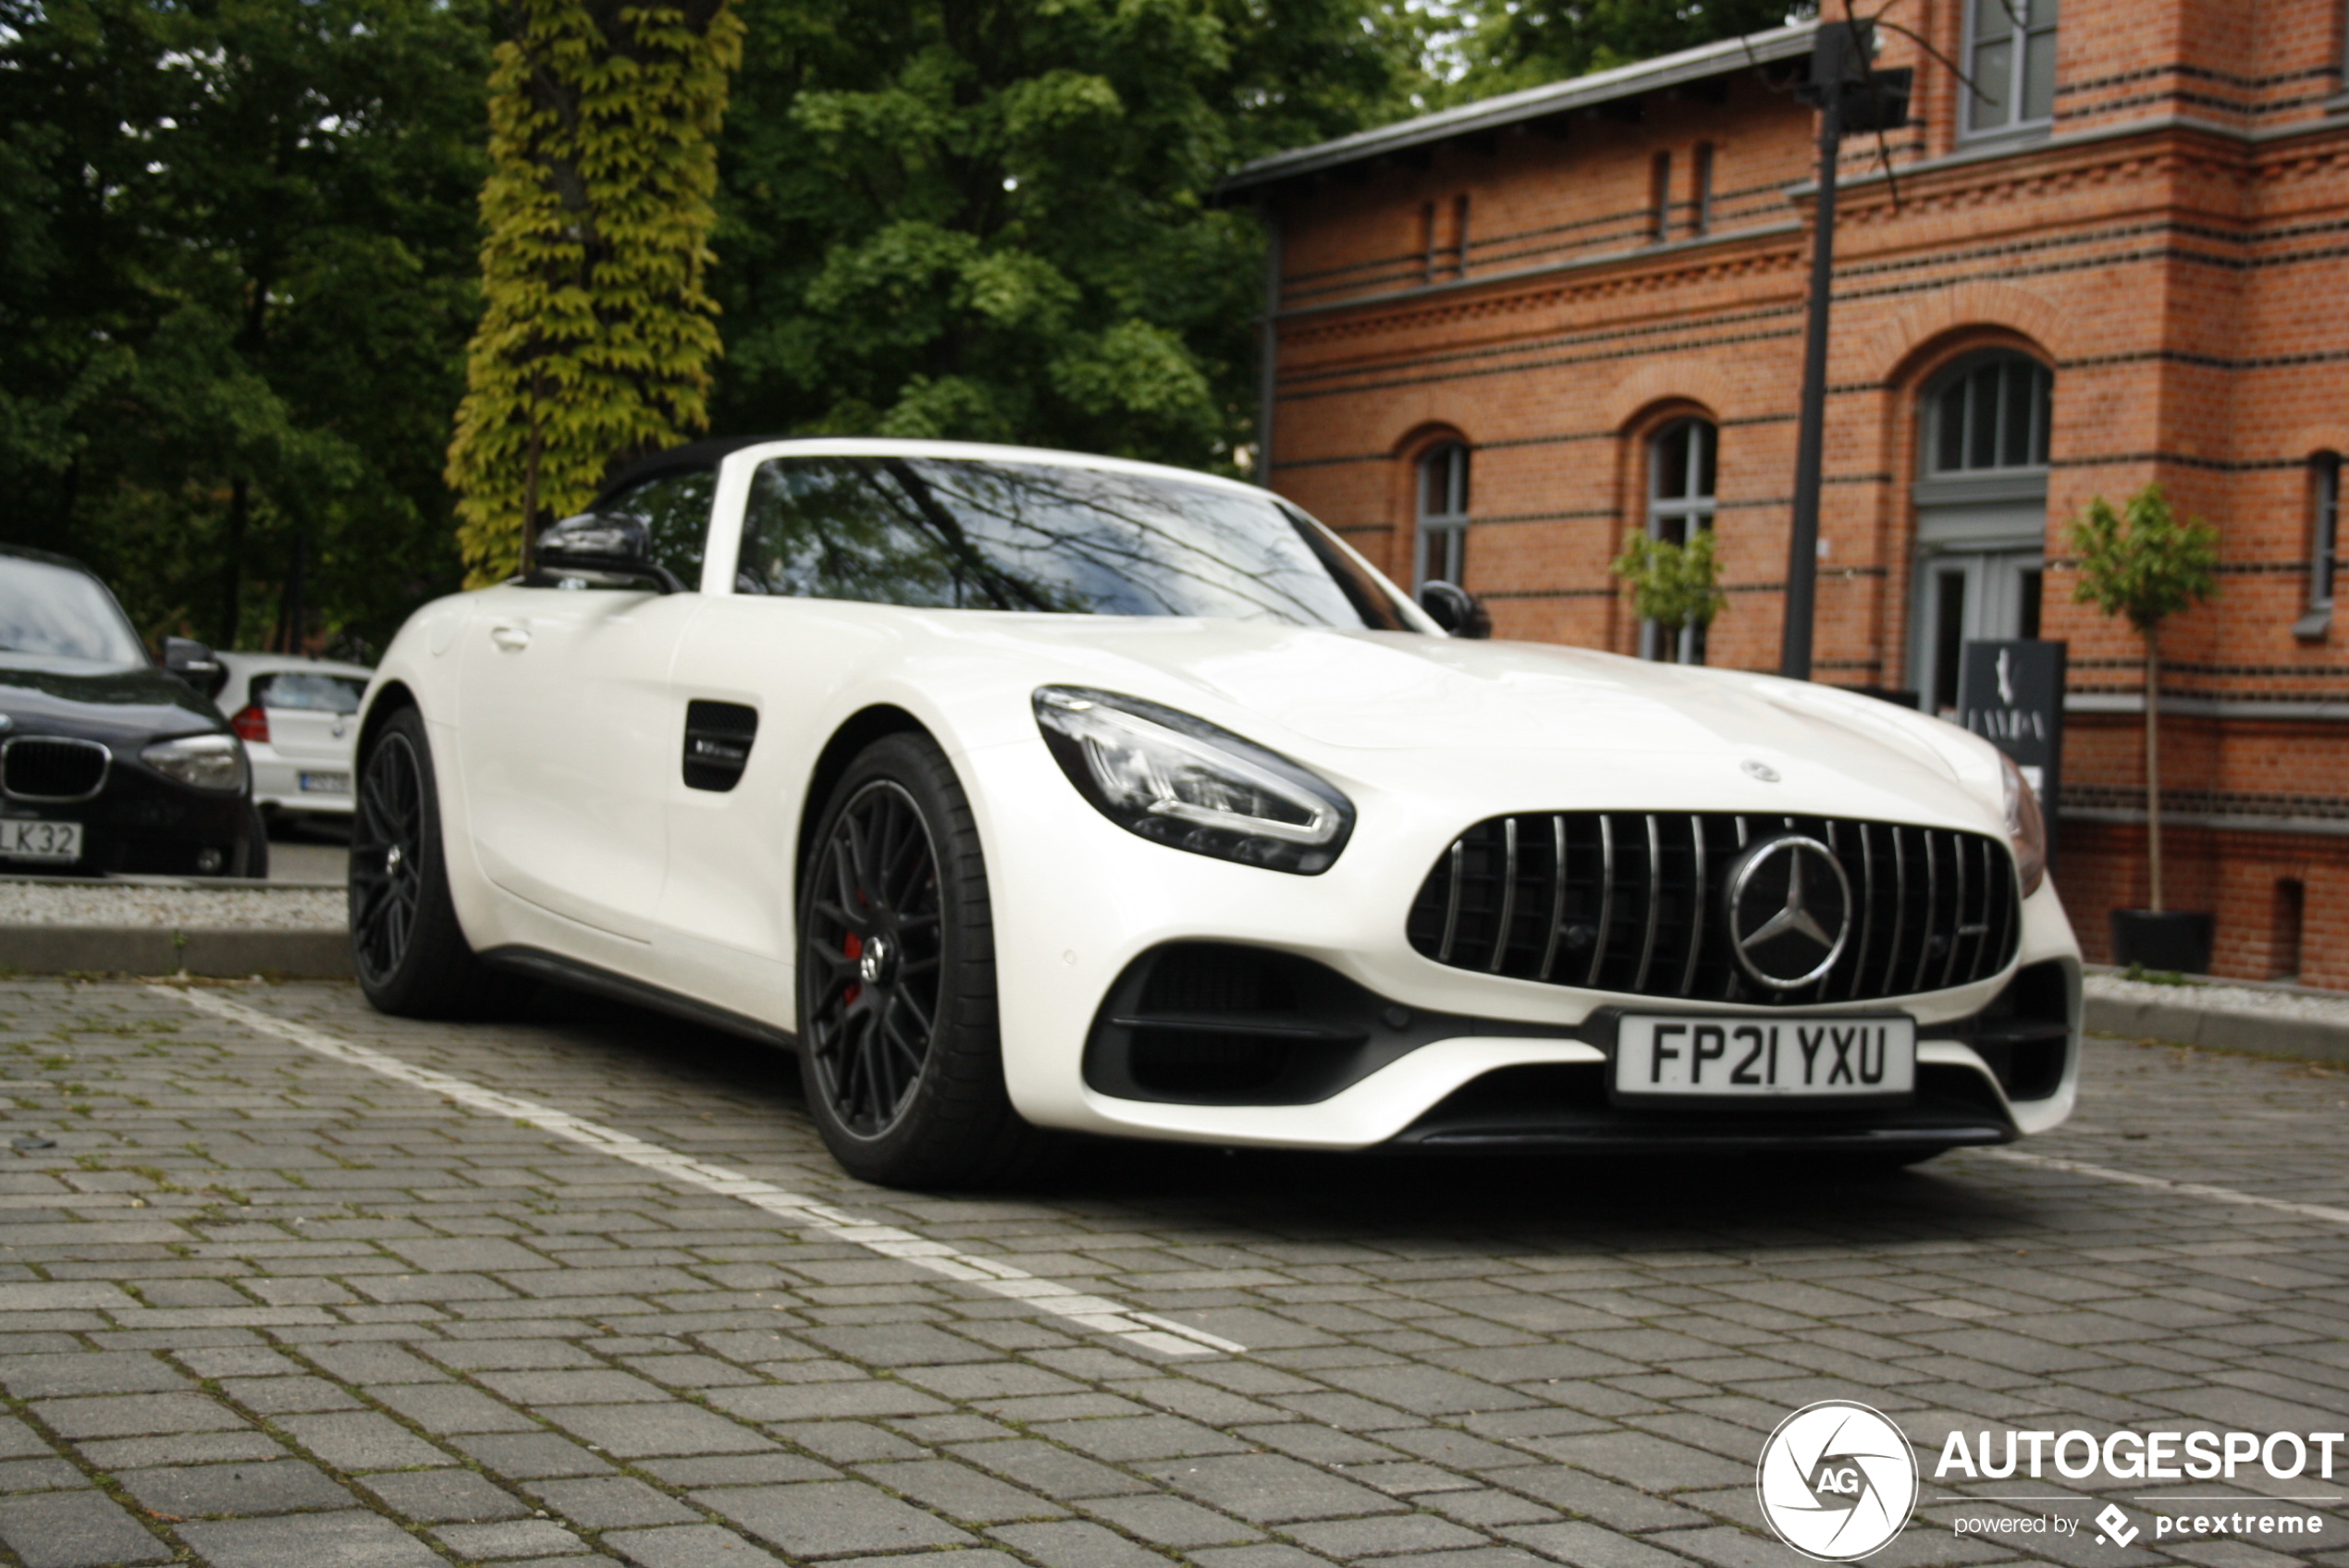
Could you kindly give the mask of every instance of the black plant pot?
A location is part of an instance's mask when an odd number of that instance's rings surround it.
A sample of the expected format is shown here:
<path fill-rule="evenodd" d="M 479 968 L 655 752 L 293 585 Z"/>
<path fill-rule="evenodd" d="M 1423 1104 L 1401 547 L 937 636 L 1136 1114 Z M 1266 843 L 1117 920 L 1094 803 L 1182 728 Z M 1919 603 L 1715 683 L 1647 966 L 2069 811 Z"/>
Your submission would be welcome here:
<path fill-rule="evenodd" d="M 2114 962 L 2121 966 L 2140 965 L 2148 970 L 2196 974 L 2208 974 L 2213 943 L 2213 916 L 2210 913 L 2116 909 L 2109 913 Z"/>

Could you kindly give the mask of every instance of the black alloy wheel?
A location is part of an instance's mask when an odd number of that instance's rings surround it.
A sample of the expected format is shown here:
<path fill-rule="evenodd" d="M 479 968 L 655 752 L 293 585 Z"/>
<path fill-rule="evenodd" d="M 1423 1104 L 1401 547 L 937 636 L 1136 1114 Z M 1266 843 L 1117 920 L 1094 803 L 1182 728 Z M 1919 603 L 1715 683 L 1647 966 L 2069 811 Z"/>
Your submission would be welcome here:
<path fill-rule="evenodd" d="M 465 938 L 449 893 L 432 754 L 421 714 L 412 706 L 390 716 L 373 735 L 359 768 L 349 872 L 349 914 L 354 969 L 363 991 L 379 1011 L 410 1017 L 460 1017 L 495 1010 L 508 997 L 509 983 L 481 963 Z"/>
<path fill-rule="evenodd" d="M 388 731 L 375 744 L 361 776 L 350 860 L 350 918 L 355 967 L 363 985 L 381 986 L 396 974 L 410 946 L 421 897 L 423 822 L 421 766 L 408 736 Z"/>
<path fill-rule="evenodd" d="M 859 1138 L 879 1138 L 902 1121 L 931 1053 L 940 1011 L 941 973 L 940 889 L 936 851 L 918 807 L 901 784 L 883 778 L 866 784 L 837 814 L 817 856 L 809 929 L 803 951 L 822 971 L 811 986 L 806 1041 L 828 1109 L 842 1130 Z"/>
<path fill-rule="evenodd" d="M 835 1159 L 858 1179 L 899 1186 L 947 1186 L 999 1179 L 1033 1164 L 1044 1143 L 1012 1108 L 1004 1089 L 995 1000 L 992 932 L 983 857 L 966 798 L 946 757 L 927 736 L 910 732 L 884 737 L 858 756 L 834 789 L 801 879 L 798 955 L 802 1077 L 810 1111 Z"/>

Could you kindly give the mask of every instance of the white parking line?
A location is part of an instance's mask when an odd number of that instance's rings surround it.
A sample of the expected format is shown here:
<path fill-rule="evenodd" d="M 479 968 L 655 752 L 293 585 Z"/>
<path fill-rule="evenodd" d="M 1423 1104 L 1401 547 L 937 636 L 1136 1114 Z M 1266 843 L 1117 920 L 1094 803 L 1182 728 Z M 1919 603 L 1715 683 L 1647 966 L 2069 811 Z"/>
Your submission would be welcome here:
<path fill-rule="evenodd" d="M 2271 1198 L 2210 1184 L 2176 1181 L 2091 1163 L 2002 1147 L 1976 1151 L 1993 1158 L 2085 1175 L 2119 1183 L 2172 1191 L 2183 1194 L 2227 1204 L 2260 1207 L 2335 1224 L 2349 1225 L 2349 1210 Z"/>
<path fill-rule="evenodd" d="M 272 1015 L 208 991 L 154 985 L 150 988 L 209 1013 L 337 1060 L 355 1065 L 483 1111 L 518 1121 L 683 1183 L 744 1202 L 802 1228 L 1031 1305 L 1079 1328 L 1172 1356 L 1245 1353 L 1245 1347 L 1218 1336 L 1044 1279 L 992 1256 L 972 1255 L 890 1225 L 868 1223 L 836 1208 L 725 1167 L 701 1161 L 547 1106 L 510 1096 Z"/>

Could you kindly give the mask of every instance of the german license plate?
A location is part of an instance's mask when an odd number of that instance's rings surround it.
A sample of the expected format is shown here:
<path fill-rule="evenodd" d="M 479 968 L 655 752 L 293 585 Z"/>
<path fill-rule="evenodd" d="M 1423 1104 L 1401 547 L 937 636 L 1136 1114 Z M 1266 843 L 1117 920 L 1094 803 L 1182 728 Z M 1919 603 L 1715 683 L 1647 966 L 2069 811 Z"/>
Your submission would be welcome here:
<path fill-rule="evenodd" d="M 299 778 L 300 789 L 304 791 L 346 794 L 351 791 L 351 776 L 344 772 L 302 772 Z"/>
<path fill-rule="evenodd" d="M 82 824 L 75 822 L 0 819 L 0 858 L 49 863 L 70 863 L 80 859 L 82 844 Z"/>
<path fill-rule="evenodd" d="M 1905 1095 L 1913 1091 L 1915 1070 L 1915 1023 L 1910 1017 L 1777 1017 L 1667 1016 L 1633 1014 L 1619 1020 L 1614 1083 L 1617 1095 L 1824 1099 Z"/>

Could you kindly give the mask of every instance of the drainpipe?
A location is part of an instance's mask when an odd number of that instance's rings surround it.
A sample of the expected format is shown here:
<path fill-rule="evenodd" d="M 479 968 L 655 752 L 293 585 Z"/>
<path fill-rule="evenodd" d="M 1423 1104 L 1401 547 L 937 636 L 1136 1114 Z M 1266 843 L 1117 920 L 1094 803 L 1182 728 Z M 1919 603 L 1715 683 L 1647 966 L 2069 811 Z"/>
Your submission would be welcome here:
<path fill-rule="evenodd" d="M 1279 214 L 1270 200 L 1258 202 L 1256 211 L 1265 234 L 1262 311 L 1259 320 L 1260 339 L 1255 480 L 1261 487 L 1271 488 L 1277 356 L 1277 319 L 1281 304 L 1282 234 Z"/>

